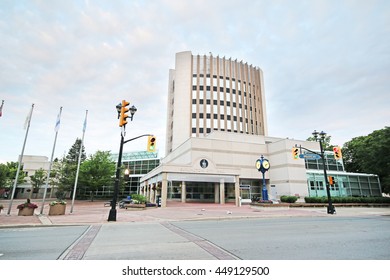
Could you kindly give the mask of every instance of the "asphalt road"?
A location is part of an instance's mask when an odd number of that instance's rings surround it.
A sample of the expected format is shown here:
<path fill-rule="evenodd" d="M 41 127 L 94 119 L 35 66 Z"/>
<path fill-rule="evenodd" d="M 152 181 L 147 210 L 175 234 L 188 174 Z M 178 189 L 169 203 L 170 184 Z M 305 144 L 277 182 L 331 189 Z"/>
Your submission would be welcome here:
<path fill-rule="evenodd" d="M 334 215 L 323 217 L 255 218 L 251 219 L 205 220 L 170 222 L 150 222 L 107 224 L 92 227 L 94 231 L 88 226 L 62 226 L 11 228 L 0 229 L 0 260 L 55 260 L 67 253 L 85 260 L 157 260 L 214 260 L 218 259 L 271 260 L 390 260 L 390 216 L 340 217 Z M 84 251 L 74 253 L 74 247 Z"/>
<path fill-rule="evenodd" d="M 301 217 L 270 219 L 228 220 L 216 221 L 179 222 L 174 225 L 204 238 L 216 245 L 223 248 L 241 259 L 250 260 L 366 260 L 390 260 L 390 216 L 364 217 L 342 217 L 330 216 L 328 217 Z"/>
<path fill-rule="evenodd" d="M 20 227 L 0 229 L 0 260 L 55 260 L 85 232 L 88 226 L 65 226 L 63 227 L 28 227 L 22 228 Z"/>

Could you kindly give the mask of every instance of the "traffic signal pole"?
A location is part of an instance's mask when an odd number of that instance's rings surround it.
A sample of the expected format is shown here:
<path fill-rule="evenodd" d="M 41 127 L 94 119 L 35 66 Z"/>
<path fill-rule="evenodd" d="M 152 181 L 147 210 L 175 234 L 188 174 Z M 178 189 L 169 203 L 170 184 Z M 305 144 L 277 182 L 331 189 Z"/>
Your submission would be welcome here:
<path fill-rule="evenodd" d="M 135 137 L 128 140 L 124 140 L 123 132 L 121 132 L 121 136 L 119 152 L 117 164 L 116 174 L 115 178 L 114 191 L 113 198 L 111 202 L 111 207 L 108 218 L 108 221 L 116 221 L 117 212 L 116 207 L 119 192 L 120 174 L 121 169 L 122 161 L 123 148 L 124 144 L 142 137 L 149 136 L 151 136 L 151 134 L 146 134 Z"/>
<path fill-rule="evenodd" d="M 300 144 L 300 149 L 303 149 L 310 152 L 318 155 L 321 157 L 323 166 L 324 176 L 326 188 L 328 202 L 327 211 L 328 214 L 334 214 L 336 211 L 334 205 L 333 207 L 330 191 L 330 185 L 327 174 L 326 166 L 324 149 L 323 142 L 326 134 L 323 132 L 319 133 L 315 131 L 314 130 L 313 135 L 316 141 L 320 142 L 320 153 L 313 151 L 303 147 Z"/>
<path fill-rule="evenodd" d="M 119 125 L 122 129 L 121 130 L 121 136 L 119 152 L 116 171 L 113 198 L 111 202 L 111 207 L 108 218 L 108 221 L 116 221 L 117 211 L 116 207 L 118 200 L 120 177 L 121 166 L 122 164 L 123 145 L 129 142 L 145 136 L 154 137 L 154 143 L 156 139 L 154 135 L 148 134 L 141 135 L 128 140 L 124 140 L 126 124 L 127 124 L 127 120 L 128 116 L 132 122 L 134 114 L 137 110 L 134 105 L 130 108 L 126 108 L 131 104 L 128 101 L 124 100 L 116 106 L 117 111 L 118 113 Z M 130 116 L 126 113 L 130 111 Z"/>
<path fill-rule="evenodd" d="M 119 153 L 118 158 L 116 173 L 115 181 L 113 198 L 111 202 L 111 208 L 109 214 L 108 221 L 116 221 L 117 211 L 116 207 L 118 194 L 119 190 L 119 183 L 120 171 L 122 163 L 122 156 L 124 141 L 124 137 L 122 132 L 121 131 L 121 136 Z"/>
<path fill-rule="evenodd" d="M 128 140 L 124 140 L 123 132 L 121 132 L 121 136 L 119 152 L 117 164 L 116 174 L 115 178 L 114 191 L 113 198 L 111 202 L 111 207 L 108 218 L 108 221 L 116 221 L 117 212 L 116 207 L 119 190 L 120 176 L 120 174 L 122 162 L 123 146 L 127 143 L 134 140 L 138 139 L 142 137 L 151 136 L 151 134 L 146 134 L 135 137 Z"/>
<path fill-rule="evenodd" d="M 327 174 L 326 167 L 324 151 L 323 146 L 321 139 L 319 140 L 320 146 L 321 156 L 323 164 L 324 176 L 325 181 L 326 185 L 326 189 L 328 202 L 327 213 L 329 214 L 333 214 L 336 212 L 334 207 L 332 203 L 330 191 L 330 186 Z"/>

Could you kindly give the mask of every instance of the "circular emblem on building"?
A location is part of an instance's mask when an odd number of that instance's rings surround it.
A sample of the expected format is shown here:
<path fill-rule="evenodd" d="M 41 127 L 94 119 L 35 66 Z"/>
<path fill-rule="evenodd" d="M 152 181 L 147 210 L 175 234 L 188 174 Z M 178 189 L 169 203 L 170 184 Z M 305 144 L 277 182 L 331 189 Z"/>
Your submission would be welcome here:
<path fill-rule="evenodd" d="M 200 162 L 200 166 L 205 169 L 206 168 L 208 167 L 208 161 L 206 159 L 202 159 Z"/>

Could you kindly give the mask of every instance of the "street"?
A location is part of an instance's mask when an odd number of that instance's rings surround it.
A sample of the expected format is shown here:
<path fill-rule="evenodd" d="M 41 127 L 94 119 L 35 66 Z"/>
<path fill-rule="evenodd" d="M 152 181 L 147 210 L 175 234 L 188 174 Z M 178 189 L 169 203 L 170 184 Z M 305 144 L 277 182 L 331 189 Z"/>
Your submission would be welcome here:
<path fill-rule="evenodd" d="M 213 260 L 217 259 L 270 260 L 390 260 L 390 216 L 377 216 L 339 217 L 335 215 L 322 217 L 291 217 L 228 219 L 150 222 L 144 222 L 105 224 L 97 226 L 65 226 L 0 228 L 0 260 L 45 260 L 70 259 L 65 256 L 74 255 L 78 243 L 83 243 L 82 247 L 78 246 L 77 259 L 92 260 L 152 260 L 156 259 L 169 260 Z"/>
<path fill-rule="evenodd" d="M 242 259 L 249 260 L 261 259 L 266 260 L 364 260 L 368 259 L 377 260 L 390 260 L 390 217 L 342 217 L 330 216 L 328 217 L 301 217 L 270 219 L 258 219 L 227 221 L 206 221 L 194 223 L 190 222 L 174 223 L 178 226 L 194 234 L 199 235 Z"/>
<path fill-rule="evenodd" d="M 77 240 L 86 230 L 89 226 L 65 226 L 63 227 L 20 227 L 0 229 L 0 260 L 56 260 L 64 250 Z"/>

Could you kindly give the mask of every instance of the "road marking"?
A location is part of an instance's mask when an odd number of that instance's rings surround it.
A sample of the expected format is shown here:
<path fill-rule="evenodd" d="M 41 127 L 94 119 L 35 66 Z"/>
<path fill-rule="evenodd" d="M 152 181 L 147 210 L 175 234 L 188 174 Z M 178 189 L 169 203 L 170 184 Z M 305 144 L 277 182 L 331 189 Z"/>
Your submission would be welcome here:
<path fill-rule="evenodd" d="M 101 229 L 101 225 L 93 225 L 88 228 L 85 233 L 62 254 L 58 259 L 65 260 L 81 260 L 91 244 L 94 239 L 100 230 Z"/>
<path fill-rule="evenodd" d="M 214 244 L 209 241 L 202 238 L 182 229 L 178 227 L 167 222 L 165 222 L 160 224 L 163 225 L 163 226 L 191 242 L 192 242 L 206 251 L 216 258 L 220 260 L 236 260 L 241 259 L 236 256 Z"/>

